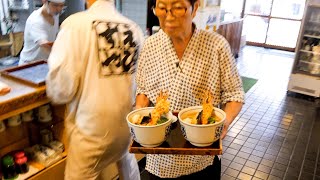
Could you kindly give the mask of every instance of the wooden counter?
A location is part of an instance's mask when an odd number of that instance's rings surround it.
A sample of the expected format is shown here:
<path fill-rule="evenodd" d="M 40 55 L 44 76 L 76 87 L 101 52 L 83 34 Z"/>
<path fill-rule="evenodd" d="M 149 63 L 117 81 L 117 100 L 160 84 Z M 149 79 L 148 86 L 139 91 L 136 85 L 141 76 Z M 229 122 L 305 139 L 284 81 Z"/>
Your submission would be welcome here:
<path fill-rule="evenodd" d="M 65 106 L 53 106 L 53 121 L 49 123 L 41 123 L 34 121 L 27 123 L 22 123 L 22 125 L 15 127 L 6 127 L 5 131 L 0 133 L 0 158 L 7 153 L 12 151 L 25 148 L 35 143 L 39 137 L 37 134 L 42 127 L 50 126 L 56 139 L 62 142 L 65 146 L 64 158 L 53 165 L 46 168 L 42 166 L 37 166 L 38 171 L 36 174 L 29 176 L 28 174 L 28 179 L 39 180 L 47 179 L 45 180 L 63 179 L 68 146 L 67 139 L 64 132 L 64 121 L 63 121 Z M 10 117 L 24 112 L 38 107 L 45 104 L 50 103 L 50 101 L 46 96 L 46 86 L 35 87 L 16 81 L 9 79 L 6 77 L 0 76 L 0 80 L 11 87 L 11 92 L 3 96 L 0 96 L 0 122 Z M 104 172 L 110 179 L 119 175 L 115 164 L 111 164 Z M 135 155 L 138 161 L 144 157 L 144 155 Z"/>
<path fill-rule="evenodd" d="M 50 167 L 33 166 L 39 171 L 29 177 L 34 180 L 47 179 L 63 179 L 64 173 L 64 169 L 68 146 L 65 138 L 64 127 L 64 106 L 53 106 L 53 120 L 47 123 L 40 123 L 35 120 L 27 123 L 23 122 L 21 125 L 14 127 L 6 127 L 5 131 L 0 132 L 0 157 L 10 152 L 28 147 L 40 142 L 40 129 L 46 128 L 50 127 L 53 132 L 55 139 L 61 141 L 65 146 L 66 151 L 63 153 L 64 158 Z M 11 91 L 5 95 L 0 96 L 0 121 L 6 120 L 8 118 L 36 108 L 45 104 L 50 103 L 50 101 L 46 96 L 46 86 L 37 87 L 22 83 L 0 75 L 0 81 L 11 87 Z"/>
<path fill-rule="evenodd" d="M 46 91 L 45 86 L 38 87 L 34 87 L 29 85 L 18 82 L 2 76 L 0 76 L 0 81 L 5 83 L 9 86 L 10 86 L 12 91 L 5 95 L 1 96 L 0 97 L 0 121 L 21 113 L 35 108 L 48 103 L 50 102 L 48 98 L 46 96 Z"/>
<path fill-rule="evenodd" d="M 4 95 L 0 96 L 0 122 L 8 118 L 19 114 L 24 112 L 35 108 L 47 103 L 49 103 L 49 99 L 46 97 L 46 93 L 45 86 L 39 87 L 33 87 L 11 79 L 1 76 L 0 77 L 0 81 L 5 83 L 11 87 L 11 91 Z M 5 131 L 0 133 L 0 156 L 1 156 L 11 151 L 26 147 L 30 145 L 28 127 L 24 122 L 22 125 L 14 127 L 6 127 Z"/>
<path fill-rule="evenodd" d="M 232 52 L 236 58 L 238 57 L 240 50 L 241 39 L 243 23 L 243 19 L 236 19 L 234 20 L 221 22 L 219 28 L 217 32 L 226 38 L 227 41 L 229 42 L 231 49 Z"/>

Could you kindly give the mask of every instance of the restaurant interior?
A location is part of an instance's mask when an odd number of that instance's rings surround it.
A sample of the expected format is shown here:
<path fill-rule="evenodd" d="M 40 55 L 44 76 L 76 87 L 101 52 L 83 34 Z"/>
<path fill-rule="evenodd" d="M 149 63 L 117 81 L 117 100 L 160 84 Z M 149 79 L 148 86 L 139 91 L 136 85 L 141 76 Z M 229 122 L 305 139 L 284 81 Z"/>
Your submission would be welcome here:
<path fill-rule="evenodd" d="M 236 0 L 199 0 L 200 4 L 197 14 L 193 21 L 197 28 L 220 34 L 228 41 L 242 81 L 245 93 L 245 102 L 240 113 L 229 127 L 226 137 L 221 141 L 221 150 L 218 154 L 221 158 L 221 179 L 230 180 L 256 180 L 260 179 L 267 180 L 320 180 L 320 35 L 320 0 Z M 50 159 L 39 159 L 35 162 L 27 162 L 29 169 L 27 173 L 19 174 L 19 179 L 46 180 L 63 179 L 67 155 L 68 144 L 64 132 L 64 106 L 52 105 L 50 101 L 46 96 L 46 89 L 44 83 L 31 84 L 27 82 L 18 81 L 9 74 L 14 71 L 22 69 L 18 65 L 20 53 L 23 47 L 25 22 L 31 13 L 42 6 L 42 0 L 0 0 L 0 75 L 0 81 L 11 86 L 11 92 L 0 96 L 0 156 L 2 164 L 6 154 L 22 150 L 26 152 L 39 148 L 38 144 L 44 141 L 50 144 L 56 151 Z M 159 31 L 159 22 L 153 13 L 151 0 L 114 0 L 115 5 L 118 11 L 138 24 L 143 31 L 146 39 Z M 60 16 L 60 24 L 72 14 L 86 10 L 86 0 L 66 0 L 63 12 Z M 146 162 L 145 153 L 135 153 L 142 180 L 150 180 L 145 168 Z M 112 164 L 103 172 L 108 179 L 113 180 L 119 179 L 116 165 Z M 49 120 L 33 120 L 32 113 L 46 111 L 49 107 L 52 114 Z M 0 178 L 5 168 L 0 168 Z M 45 63 L 45 61 L 39 61 L 37 65 Z M 21 118 L 19 124 L 17 118 Z"/>

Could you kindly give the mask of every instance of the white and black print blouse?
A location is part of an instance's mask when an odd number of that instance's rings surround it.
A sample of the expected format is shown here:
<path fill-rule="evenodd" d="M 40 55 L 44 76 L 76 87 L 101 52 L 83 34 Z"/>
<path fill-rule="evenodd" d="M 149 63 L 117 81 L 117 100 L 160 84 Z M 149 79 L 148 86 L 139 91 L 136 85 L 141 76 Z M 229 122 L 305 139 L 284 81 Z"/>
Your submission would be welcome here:
<path fill-rule="evenodd" d="M 147 39 L 138 60 L 138 66 L 136 78 L 137 86 L 137 94 L 145 94 L 155 105 L 156 98 L 161 90 L 169 90 L 170 109 L 177 111 L 190 106 L 201 105 L 205 92 L 209 91 L 213 93 L 213 104 L 216 106 L 220 104 L 224 104 L 231 101 L 244 102 L 244 93 L 241 80 L 237 70 L 235 62 L 228 43 L 222 36 L 216 33 L 195 29 L 181 60 L 177 56 L 171 40 L 162 30 Z M 147 155 L 147 162 L 146 169 L 153 174 L 163 178 L 173 178 L 197 172 L 212 164 L 214 156 L 166 155 Z"/>

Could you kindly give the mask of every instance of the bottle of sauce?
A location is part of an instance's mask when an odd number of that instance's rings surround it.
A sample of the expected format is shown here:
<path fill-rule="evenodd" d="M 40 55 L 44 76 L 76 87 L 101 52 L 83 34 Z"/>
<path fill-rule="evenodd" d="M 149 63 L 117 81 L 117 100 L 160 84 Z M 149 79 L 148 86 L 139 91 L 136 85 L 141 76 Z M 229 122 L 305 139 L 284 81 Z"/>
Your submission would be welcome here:
<path fill-rule="evenodd" d="M 29 167 L 27 163 L 27 157 L 26 157 L 24 152 L 22 151 L 15 153 L 15 158 L 16 172 L 20 174 L 23 174 L 28 172 L 29 171 Z"/>
<path fill-rule="evenodd" d="M 3 177 L 5 180 L 14 179 L 18 178 L 18 175 L 15 168 L 15 165 L 13 157 L 9 155 L 7 155 L 2 158 L 2 165 Z"/>

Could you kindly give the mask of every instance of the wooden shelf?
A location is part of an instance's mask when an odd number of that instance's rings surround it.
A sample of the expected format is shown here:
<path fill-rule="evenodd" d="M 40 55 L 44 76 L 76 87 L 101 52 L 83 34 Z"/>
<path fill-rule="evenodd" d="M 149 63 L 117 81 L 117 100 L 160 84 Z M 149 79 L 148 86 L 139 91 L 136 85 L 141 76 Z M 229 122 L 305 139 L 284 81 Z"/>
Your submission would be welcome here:
<path fill-rule="evenodd" d="M 309 53 L 309 54 L 313 54 L 313 52 L 312 51 L 304 50 L 301 49 L 300 52 Z"/>
<path fill-rule="evenodd" d="M 22 123 L 21 125 L 13 127 L 6 127 L 6 130 L 0 133 L 0 156 L 2 156 L 10 152 L 14 149 L 15 150 L 24 148 L 29 146 L 29 136 L 28 138 L 27 128 L 26 124 Z"/>
<path fill-rule="evenodd" d="M 314 51 L 302 50 L 301 48 L 300 52 L 302 52 L 316 55 L 320 55 L 320 53 L 312 52 Z"/>
<path fill-rule="evenodd" d="M 304 63 L 313 65 L 320 66 L 320 62 L 311 62 L 303 60 L 299 60 L 299 62 L 303 62 Z"/>
<path fill-rule="evenodd" d="M 47 98 L 44 99 L 33 103 L 32 103 L 27 106 L 24 106 L 11 111 L 5 114 L 0 115 L 0 121 L 21 113 L 31 110 L 35 108 L 49 103 L 51 101 Z"/>
<path fill-rule="evenodd" d="M 41 123 L 34 120 L 31 122 L 26 122 L 28 123 L 23 122 L 21 125 L 14 127 L 6 127 L 6 130 L 0 133 L 0 157 L 14 150 L 24 149 L 24 148 L 41 142 L 41 139 L 40 130 L 44 129 L 48 129 L 52 130 L 55 139 L 58 139 L 60 142 L 62 138 L 63 140 L 63 135 L 64 123 L 63 119 L 56 117 L 54 117 L 52 121 L 45 123 Z"/>
<path fill-rule="evenodd" d="M 44 180 L 42 179 L 50 180 L 63 179 L 64 177 L 64 172 L 66 160 L 66 158 L 67 160 L 66 153 L 63 158 L 57 162 L 50 166 L 45 168 L 43 168 L 38 172 L 29 178 L 27 179 L 34 180 Z"/>
<path fill-rule="evenodd" d="M 308 71 L 310 70 L 306 71 L 308 70 L 304 71 L 306 70 L 297 69 L 295 70 L 294 71 L 295 75 L 296 73 L 310 76 L 319 77 L 320 77 L 320 74 L 313 74 Z"/>
<path fill-rule="evenodd" d="M 45 86 L 37 87 L 33 87 L 13 80 L 2 76 L 0 76 L 0 81 L 6 84 L 10 87 L 11 87 L 11 91 L 7 94 L 3 96 L 0 96 L 0 120 L 3 120 L 10 117 L 24 112 L 35 108 L 48 103 L 50 102 L 46 95 L 46 91 Z"/>
<path fill-rule="evenodd" d="M 19 176 L 17 180 L 32 179 L 40 179 L 40 176 L 52 169 L 60 165 L 66 161 L 66 154 L 64 151 L 62 154 L 62 158 L 53 164 L 47 167 L 43 166 L 43 165 L 36 162 L 29 162 L 29 172 L 28 172 L 25 174 L 19 174 Z M 45 179 L 43 178 L 41 178 L 41 179 Z"/>
<path fill-rule="evenodd" d="M 32 173 L 25 176 L 23 175 L 19 178 L 25 179 L 40 180 L 44 179 L 48 180 L 63 179 L 66 158 L 68 147 L 67 138 L 65 132 L 64 121 L 65 106 L 52 106 L 52 110 L 53 120 L 46 123 L 39 123 L 36 118 L 31 122 L 24 122 L 20 125 L 15 127 L 6 127 L 5 131 L 0 133 L 0 157 L 16 150 L 20 150 L 41 142 L 40 130 L 44 129 L 48 129 L 52 131 L 55 139 L 63 143 L 66 151 L 63 154 L 62 159 L 60 159 L 54 164 L 48 167 L 46 167 L 38 163 L 31 162 L 32 167 L 30 173 Z M 0 76 L 0 81 L 12 88 L 10 92 L 0 97 L 0 122 L 8 118 L 22 113 L 36 108 L 43 105 L 50 103 L 50 99 L 46 95 L 46 89 L 45 85 L 37 87 L 33 86 L 2 76 Z"/>
<path fill-rule="evenodd" d="M 14 43 L 10 42 L 2 42 L 4 41 L 0 42 L 0 47 L 5 47 L 10 46 Z"/>
<path fill-rule="evenodd" d="M 319 39 L 320 39 L 320 36 L 313 35 L 305 34 L 304 37 L 314 38 Z M 320 25 L 320 22 L 319 23 Z"/>
<path fill-rule="evenodd" d="M 308 5 L 309 7 L 320 8 L 320 4 L 318 3 L 309 3 Z"/>
<path fill-rule="evenodd" d="M 318 24 L 319 26 L 320 22 L 319 21 L 311 20 L 309 20 L 308 23 L 314 24 Z"/>

